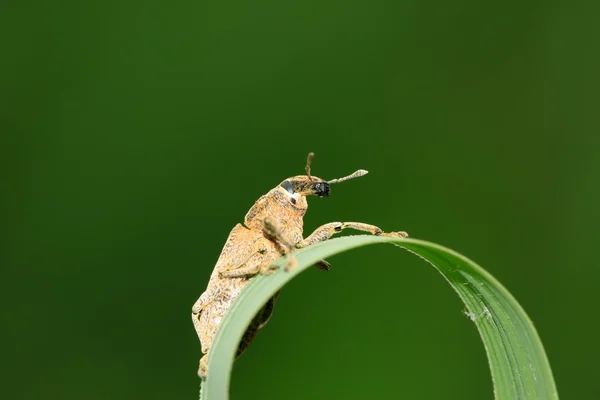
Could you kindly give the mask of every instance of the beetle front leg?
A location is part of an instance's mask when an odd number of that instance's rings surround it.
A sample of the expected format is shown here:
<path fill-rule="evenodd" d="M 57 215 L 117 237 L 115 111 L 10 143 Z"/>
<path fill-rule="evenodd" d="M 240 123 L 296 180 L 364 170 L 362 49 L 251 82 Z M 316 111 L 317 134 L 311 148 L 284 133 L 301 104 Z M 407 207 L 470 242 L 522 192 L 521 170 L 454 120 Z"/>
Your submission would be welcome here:
<path fill-rule="evenodd" d="M 295 267 L 297 263 L 296 259 L 293 253 L 296 247 L 292 241 L 287 237 L 283 231 L 272 218 L 266 216 L 263 220 L 263 229 L 269 238 L 278 242 L 282 244 L 285 250 L 285 254 L 288 254 L 288 259 L 285 268 L 286 272 L 287 271 Z M 263 269 L 263 273 L 268 274 L 275 271 L 276 268 L 272 268 L 271 266 L 267 266 L 267 267 Z"/>
<path fill-rule="evenodd" d="M 283 245 L 286 249 L 286 251 L 293 251 L 295 247 L 291 240 L 289 240 L 280 227 L 273 219 L 269 217 L 265 217 L 263 221 L 263 229 L 264 231 L 270 239 L 274 239 Z"/>
<path fill-rule="evenodd" d="M 376 226 L 368 224 L 355 222 L 334 222 L 323 225 L 318 228 L 310 235 L 295 246 L 298 248 L 303 248 L 326 240 L 335 234 L 340 232 L 345 229 L 352 229 L 370 233 L 377 236 L 390 236 L 404 238 L 408 237 L 407 232 L 394 232 L 386 233 Z"/>

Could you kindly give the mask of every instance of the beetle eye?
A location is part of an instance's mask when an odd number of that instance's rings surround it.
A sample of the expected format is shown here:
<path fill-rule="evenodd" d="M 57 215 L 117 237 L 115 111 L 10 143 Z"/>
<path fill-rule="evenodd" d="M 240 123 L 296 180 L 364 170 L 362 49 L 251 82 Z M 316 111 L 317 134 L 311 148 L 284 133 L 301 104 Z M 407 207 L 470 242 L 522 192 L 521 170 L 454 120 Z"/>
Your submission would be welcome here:
<path fill-rule="evenodd" d="M 283 182 L 280 186 L 286 190 L 289 194 L 293 194 L 295 193 L 292 185 L 290 181 L 287 180 Z"/>

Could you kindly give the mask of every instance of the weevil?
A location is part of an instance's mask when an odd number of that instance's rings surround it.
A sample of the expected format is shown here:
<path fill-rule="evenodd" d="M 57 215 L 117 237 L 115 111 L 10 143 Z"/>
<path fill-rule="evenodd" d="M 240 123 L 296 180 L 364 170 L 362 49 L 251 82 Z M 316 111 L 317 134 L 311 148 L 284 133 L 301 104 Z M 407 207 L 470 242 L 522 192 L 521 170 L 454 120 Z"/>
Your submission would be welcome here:
<path fill-rule="evenodd" d="M 208 359 L 212 342 L 218 328 L 225 314 L 239 294 L 250 281 L 250 278 L 260 273 L 267 274 L 275 272 L 274 261 L 284 254 L 289 254 L 284 269 L 289 270 L 295 266 L 294 250 L 306 247 L 325 240 L 347 228 L 366 232 L 376 235 L 407 237 L 405 232 L 384 233 L 379 227 L 369 224 L 353 222 L 333 222 L 322 225 L 306 238 L 303 237 L 303 218 L 307 209 L 307 196 L 327 197 L 330 193 L 330 185 L 366 175 L 367 171 L 359 170 L 345 177 L 326 181 L 311 174 L 310 167 L 314 154 L 310 152 L 305 169 L 306 175 L 296 176 L 286 179 L 266 194 L 259 198 L 246 214 L 243 224 L 237 224 L 230 233 L 209 280 L 208 287 L 192 307 L 192 320 L 201 343 L 202 356 L 197 374 L 204 380 L 208 372 Z M 270 320 L 278 292 L 262 307 L 245 332 L 236 352 L 236 359 L 246 350 L 258 332 Z M 331 267 L 327 261 L 322 260 L 315 265 L 326 272 Z"/>

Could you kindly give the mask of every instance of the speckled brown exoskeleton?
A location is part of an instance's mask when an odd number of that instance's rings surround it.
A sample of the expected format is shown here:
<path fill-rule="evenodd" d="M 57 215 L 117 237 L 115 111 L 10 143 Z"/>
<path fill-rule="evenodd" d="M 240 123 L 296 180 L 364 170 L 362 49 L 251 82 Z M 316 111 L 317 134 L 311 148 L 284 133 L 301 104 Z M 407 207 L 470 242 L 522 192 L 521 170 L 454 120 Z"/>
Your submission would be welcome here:
<path fill-rule="evenodd" d="M 237 224 L 230 233 L 210 278 L 207 289 L 194 304 L 192 310 L 192 318 L 195 329 L 201 342 L 201 350 L 204 355 L 201 359 L 198 374 L 204 380 L 208 371 L 207 363 L 213 338 L 225 314 L 234 301 L 253 276 L 260 273 L 267 274 L 276 271 L 273 262 L 282 255 L 289 253 L 285 268 L 289 270 L 295 266 L 294 250 L 327 240 L 333 235 L 347 228 L 368 232 L 374 235 L 407 237 L 405 232 L 384 233 L 380 228 L 369 224 L 353 222 L 333 222 L 321 226 L 305 239 L 303 235 L 303 218 L 307 209 L 306 196 L 313 195 L 323 197 L 330 196 L 330 185 L 365 175 L 367 171 L 361 170 L 342 178 L 326 181 L 310 174 L 310 164 L 314 155 L 310 152 L 306 166 L 306 175 L 295 176 L 287 179 L 258 199 L 245 216 L 244 224 Z M 262 308 L 248 327 L 237 349 L 236 358 L 245 351 L 258 332 L 268 321 L 273 311 L 274 304 L 279 294 L 278 292 Z M 321 260 L 315 266 L 328 271 L 330 266 L 327 261 Z"/>

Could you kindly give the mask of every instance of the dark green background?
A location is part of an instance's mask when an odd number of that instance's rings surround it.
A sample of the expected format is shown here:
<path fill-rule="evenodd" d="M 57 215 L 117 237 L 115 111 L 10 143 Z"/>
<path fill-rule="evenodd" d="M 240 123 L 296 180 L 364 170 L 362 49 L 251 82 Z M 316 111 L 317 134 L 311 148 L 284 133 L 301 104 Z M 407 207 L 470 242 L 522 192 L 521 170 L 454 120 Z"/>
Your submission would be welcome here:
<path fill-rule="evenodd" d="M 341 220 L 364 221 L 452 247 L 481 264 L 508 287 L 532 317 L 544 341 L 563 399 L 591 399 L 597 378 L 597 316 L 600 179 L 598 2 L 590 1 L 295 1 L 174 1 L 42 2 L 5 0 L 0 7 L 0 64 L 2 336 L 2 398 L 19 399 L 197 399 L 198 392 L 197 364 L 201 351 L 190 320 L 190 307 L 201 293 L 229 232 L 258 197 L 289 176 L 302 173 L 307 152 L 316 152 L 313 173 L 328 180 L 364 167 L 370 176 L 334 187 L 330 199 L 311 198 L 305 225 L 307 233 L 323 223 Z M 368 247 L 334 257 L 330 274 L 312 269 L 284 289 L 272 321 L 235 366 L 232 382 L 233 399 L 492 399 L 492 388 L 483 347 L 457 296 L 432 267 L 392 246 Z"/>

